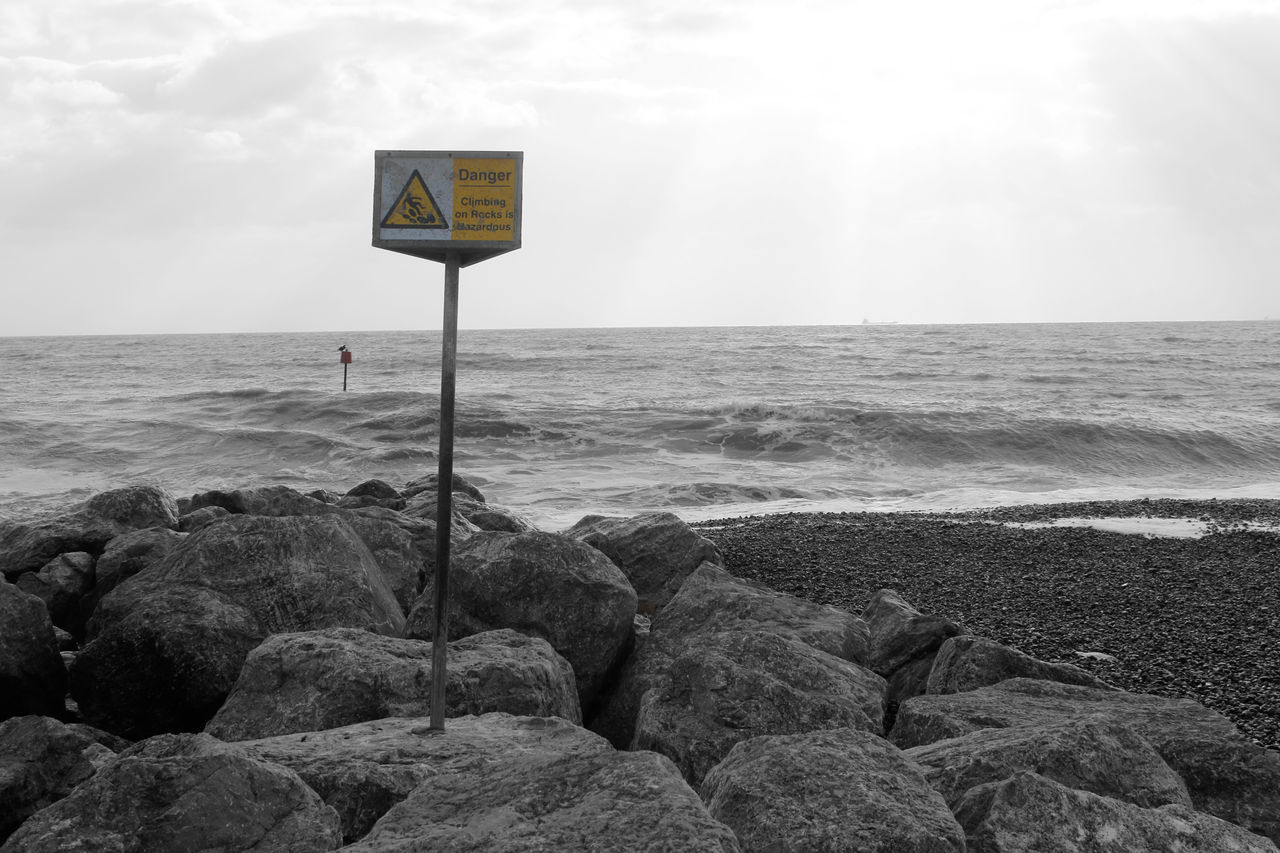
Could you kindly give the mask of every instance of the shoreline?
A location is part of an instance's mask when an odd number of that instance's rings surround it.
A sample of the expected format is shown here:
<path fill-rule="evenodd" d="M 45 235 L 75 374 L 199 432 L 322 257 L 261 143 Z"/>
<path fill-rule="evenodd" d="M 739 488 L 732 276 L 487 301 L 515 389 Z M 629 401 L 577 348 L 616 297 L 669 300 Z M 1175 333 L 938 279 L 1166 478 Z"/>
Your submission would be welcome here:
<path fill-rule="evenodd" d="M 729 572 L 805 598 L 860 614 L 876 589 L 893 588 L 918 610 L 951 618 L 971 633 L 1013 646 L 1043 660 L 1075 664 L 1124 690 L 1193 699 L 1233 720 L 1245 735 L 1268 749 L 1280 749 L 1280 604 L 1280 532 L 1247 528 L 1251 524 L 1280 527 L 1280 499 L 1141 499 L 1000 507 L 954 512 L 789 513 L 703 521 L 690 524 L 721 547 Z M 1194 538 L 1142 535 L 1076 526 L 1019 527 L 1006 524 L 1089 518 L 1184 518 L 1202 522 L 1208 534 Z"/>

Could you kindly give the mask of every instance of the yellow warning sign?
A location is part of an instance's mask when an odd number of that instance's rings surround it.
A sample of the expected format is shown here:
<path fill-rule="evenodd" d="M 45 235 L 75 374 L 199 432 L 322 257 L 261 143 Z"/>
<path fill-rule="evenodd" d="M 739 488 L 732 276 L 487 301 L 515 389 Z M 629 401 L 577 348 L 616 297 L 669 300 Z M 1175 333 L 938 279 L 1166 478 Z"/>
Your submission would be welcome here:
<path fill-rule="evenodd" d="M 381 223 L 381 228 L 443 229 L 447 230 L 449 227 L 446 219 L 419 172 L 416 168 Z"/>
<path fill-rule="evenodd" d="M 453 186 L 453 210 L 454 226 L 451 234 L 454 241 L 464 240 L 513 241 L 516 216 L 516 162 L 514 158 L 460 158 L 454 158 L 455 176 Z"/>

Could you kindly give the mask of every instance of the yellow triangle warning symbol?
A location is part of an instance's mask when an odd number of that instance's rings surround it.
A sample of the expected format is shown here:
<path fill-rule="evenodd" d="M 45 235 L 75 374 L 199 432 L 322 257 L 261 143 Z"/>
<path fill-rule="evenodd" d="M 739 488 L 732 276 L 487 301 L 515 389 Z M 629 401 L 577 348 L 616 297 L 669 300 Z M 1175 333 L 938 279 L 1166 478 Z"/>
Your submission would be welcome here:
<path fill-rule="evenodd" d="M 445 229 L 449 228 L 447 221 L 419 173 L 415 168 L 410 178 L 381 223 L 381 228 Z"/>

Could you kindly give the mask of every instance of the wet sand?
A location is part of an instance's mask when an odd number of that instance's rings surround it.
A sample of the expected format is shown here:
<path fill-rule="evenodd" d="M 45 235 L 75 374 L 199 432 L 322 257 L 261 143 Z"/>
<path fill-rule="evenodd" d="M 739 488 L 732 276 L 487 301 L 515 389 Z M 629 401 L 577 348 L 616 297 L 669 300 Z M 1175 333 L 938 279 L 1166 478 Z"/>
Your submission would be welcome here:
<path fill-rule="evenodd" d="M 875 589 L 893 587 L 920 611 L 946 615 L 971 632 L 1018 648 L 1044 660 L 1073 663 L 1126 690 L 1195 699 L 1233 720 L 1246 735 L 1267 748 L 1280 749 L 1280 532 L 1280 500 L 1140 500 L 994 508 L 962 513 L 836 513 L 770 515 L 693 524 L 721 547 L 731 572 L 808 599 L 860 612 Z M 1120 531 L 1135 525 L 1031 526 L 1026 523 L 1082 519 L 1190 519 L 1209 532 L 1203 536 L 1156 536 Z M 1168 525 L 1139 521 L 1135 529 L 1158 530 Z"/>

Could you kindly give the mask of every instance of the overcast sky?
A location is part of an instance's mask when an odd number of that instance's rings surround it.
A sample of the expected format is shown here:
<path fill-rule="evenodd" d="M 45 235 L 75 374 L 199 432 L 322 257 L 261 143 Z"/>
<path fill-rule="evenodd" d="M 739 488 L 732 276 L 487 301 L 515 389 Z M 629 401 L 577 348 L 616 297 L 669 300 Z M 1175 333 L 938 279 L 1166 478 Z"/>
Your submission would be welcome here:
<path fill-rule="evenodd" d="M 763 324 L 1256 319 L 1280 316 L 1280 0 L 774 0 L 534 0 L 437 4 L 424 0 L 4 0 L 0 12 L 0 335 L 341 330 L 439 328 L 443 266 L 370 247 L 375 149 L 524 151 L 523 249 L 462 270 L 461 324 L 464 328 Z"/>

